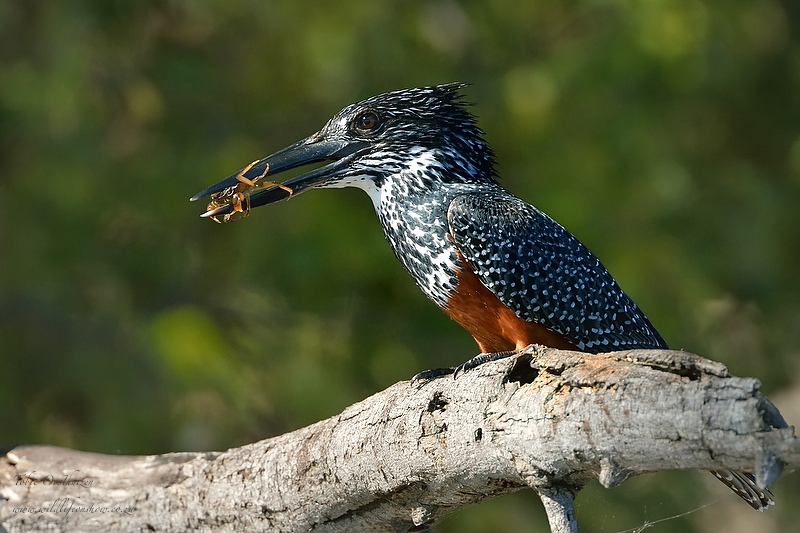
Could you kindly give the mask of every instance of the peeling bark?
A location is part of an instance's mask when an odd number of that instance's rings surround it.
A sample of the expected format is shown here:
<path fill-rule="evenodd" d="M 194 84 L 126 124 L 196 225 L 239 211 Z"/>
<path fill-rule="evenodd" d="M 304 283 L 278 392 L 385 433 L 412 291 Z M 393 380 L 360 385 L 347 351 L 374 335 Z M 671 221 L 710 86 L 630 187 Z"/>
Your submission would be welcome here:
<path fill-rule="evenodd" d="M 724 366 L 685 352 L 642 350 L 593 355 L 531 346 L 515 358 L 489 363 L 453 378 L 448 376 L 422 383 L 402 382 L 349 407 L 337 416 L 284 435 L 223 452 L 176 453 L 154 456 L 110 456 L 47 446 L 19 446 L 6 452 L 0 463 L 0 522 L 8 532 L 39 531 L 273 531 L 277 532 L 422 531 L 453 509 L 526 487 L 535 488 L 543 499 L 553 532 L 577 532 L 572 505 L 573 496 L 595 476 L 608 488 L 633 475 L 667 469 L 722 469 L 754 471 L 761 485 L 775 480 L 784 465 L 800 465 L 800 442 L 759 388 L 757 379 L 731 377 Z"/>

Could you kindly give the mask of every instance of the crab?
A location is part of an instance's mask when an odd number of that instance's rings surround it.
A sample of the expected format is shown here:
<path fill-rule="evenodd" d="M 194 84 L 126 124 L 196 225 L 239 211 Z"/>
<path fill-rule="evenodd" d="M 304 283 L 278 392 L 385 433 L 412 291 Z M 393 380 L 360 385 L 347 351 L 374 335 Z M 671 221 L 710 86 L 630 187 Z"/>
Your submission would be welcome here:
<path fill-rule="evenodd" d="M 222 216 L 222 220 L 217 216 L 210 217 L 216 222 L 221 223 L 248 217 L 250 210 L 250 197 L 253 192 L 271 187 L 278 187 L 289 193 L 289 198 L 294 193 L 293 189 L 276 181 L 257 182 L 265 177 L 269 170 L 269 165 L 267 164 L 262 174 L 252 179 L 245 177 L 246 173 L 261 160 L 255 160 L 240 171 L 236 176 L 237 184 L 212 195 L 211 200 L 207 206 L 207 211 L 211 211 L 230 204 L 233 211 Z M 235 218 L 236 213 L 242 213 L 242 215 Z"/>

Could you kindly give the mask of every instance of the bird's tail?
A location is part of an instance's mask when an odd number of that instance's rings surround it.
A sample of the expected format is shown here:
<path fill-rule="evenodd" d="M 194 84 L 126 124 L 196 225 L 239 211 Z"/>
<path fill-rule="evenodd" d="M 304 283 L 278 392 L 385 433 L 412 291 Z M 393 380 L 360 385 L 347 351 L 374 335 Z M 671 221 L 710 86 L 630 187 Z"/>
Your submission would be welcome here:
<path fill-rule="evenodd" d="M 720 470 L 718 471 L 710 471 L 713 475 L 732 490 L 752 507 L 759 511 L 763 511 L 775 503 L 771 492 L 766 488 L 762 489 L 758 487 L 752 474 L 734 472 L 726 470 Z"/>

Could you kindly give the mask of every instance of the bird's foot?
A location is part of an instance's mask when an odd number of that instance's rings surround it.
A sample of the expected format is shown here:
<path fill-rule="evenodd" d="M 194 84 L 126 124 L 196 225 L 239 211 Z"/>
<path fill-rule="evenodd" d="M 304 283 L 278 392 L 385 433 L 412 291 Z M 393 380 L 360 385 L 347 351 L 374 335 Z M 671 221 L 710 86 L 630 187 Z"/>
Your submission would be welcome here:
<path fill-rule="evenodd" d="M 472 369 L 489 362 L 495 361 L 507 358 L 517 354 L 517 351 L 506 351 L 502 352 L 481 353 L 467 361 L 456 367 L 453 372 L 453 378 L 456 379 L 461 372 L 465 372 Z"/>
<path fill-rule="evenodd" d="M 440 368 L 423 371 L 417 374 L 411 378 L 411 385 L 424 384 L 443 376 L 452 374 L 455 372 L 455 368 Z"/>
<path fill-rule="evenodd" d="M 495 361 L 507 358 L 517 354 L 515 351 L 481 353 L 467 361 L 455 367 L 449 368 L 441 368 L 423 371 L 417 374 L 411 378 L 411 386 L 415 385 L 421 382 L 427 382 L 440 377 L 452 374 L 454 380 L 460 374 L 488 362 Z"/>

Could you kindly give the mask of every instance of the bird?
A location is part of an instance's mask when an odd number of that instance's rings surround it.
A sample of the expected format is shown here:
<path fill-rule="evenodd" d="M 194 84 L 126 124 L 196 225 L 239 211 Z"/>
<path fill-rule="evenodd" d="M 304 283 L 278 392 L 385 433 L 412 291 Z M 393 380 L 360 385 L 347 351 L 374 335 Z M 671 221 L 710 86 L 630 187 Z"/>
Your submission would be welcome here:
<path fill-rule="evenodd" d="M 451 83 L 386 92 L 342 108 L 317 132 L 265 158 L 259 159 L 191 197 L 192 202 L 211 195 L 207 211 L 200 216 L 225 221 L 248 215 L 252 208 L 286 199 L 310 189 L 354 187 L 364 190 L 371 199 L 389 246 L 424 294 L 474 337 L 481 354 L 451 370 L 454 376 L 489 361 L 507 357 L 532 344 L 592 353 L 637 349 L 668 349 L 668 344 L 640 308 L 621 288 L 597 257 L 566 229 L 542 211 L 500 186 L 495 168 L 495 156 L 463 97 L 464 83 Z M 752 474 L 716 470 L 712 473 L 755 509 L 762 510 L 774 503 L 770 491 L 758 487 Z M 263 179 L 268 176 L 315 162 L 327 163 L 282 183 Z"/>

